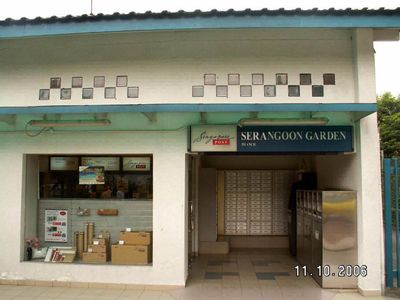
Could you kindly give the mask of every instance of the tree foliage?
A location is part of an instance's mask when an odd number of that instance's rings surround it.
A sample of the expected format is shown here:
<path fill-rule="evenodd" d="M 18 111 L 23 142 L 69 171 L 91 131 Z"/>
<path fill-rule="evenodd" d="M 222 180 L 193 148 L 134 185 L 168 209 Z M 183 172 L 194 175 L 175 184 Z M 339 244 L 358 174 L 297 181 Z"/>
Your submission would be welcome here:
<path fill-rule="evenodd" d="M 391 93 L 387 92 L 382 95 L 377 97 L 378 109 L 378 119 L 380 131 L 381 144 L 381 148 L 384 152 L 385 157 L 400 156 L 400 96 L 396 98 Z"/>

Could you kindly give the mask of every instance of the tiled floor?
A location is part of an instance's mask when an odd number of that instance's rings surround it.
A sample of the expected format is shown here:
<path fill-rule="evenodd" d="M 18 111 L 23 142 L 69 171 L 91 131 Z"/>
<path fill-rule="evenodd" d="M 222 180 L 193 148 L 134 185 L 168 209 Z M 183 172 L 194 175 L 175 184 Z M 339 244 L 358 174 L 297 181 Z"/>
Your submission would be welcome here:
<path fill-rule="evenodd" d="M 276 300 L 316 300 L 320 299 L 339 300 L 365 299 L 356 292 L 343 291 L 323 290 L 310 278 L 296 277 L 292 268 L 297 262 L 284 251 L 244 251 L 236 250 L 227 255 L 208 255 L 199 256 L 193 265 L 191 275 L 186 288 L 156 288 L 149 286 L 138 286 L 122 289 L 67 288 L 0 285 L 0 299 L 18 299 L 22 300 L 37 299 L 47 300 L 54 299 L 64 300 L 79 299 L 85 300 L 96 299 L 110 300 L 119 299 L 134 299 L 148 300 L 153 299 L 168 300 L 172 299 L 189 300 L 217 299 L 236 300 L 242 299 L 249 300 L 267 299 Z M 396 299 L 387 297 L 372 297 L 366 299 Z"/>

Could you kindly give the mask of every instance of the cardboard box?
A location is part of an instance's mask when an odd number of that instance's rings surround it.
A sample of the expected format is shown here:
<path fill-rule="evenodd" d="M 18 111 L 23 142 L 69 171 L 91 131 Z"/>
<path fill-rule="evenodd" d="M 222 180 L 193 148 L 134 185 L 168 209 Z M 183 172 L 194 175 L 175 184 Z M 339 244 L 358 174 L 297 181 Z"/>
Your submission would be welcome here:
<path fill-rule="evenodd" d="M 107 257 L 106 253 L 99 253 L 91 252 L 93 253 L 87 252 L 85 252 L 83 253 L 82 262 L 87 263 L 106 263 L 107 259 Z"/>
<path fill-rule="evenodd" d="M 106 245 L 107 243 L 107 239 L 105 238 L 94 238 L 93 241 L 93 245 Z"/>
<path fill-rule="evenodd" d="M 103 245 L 99 244 L 101 245 L 92 245 L 88 246 L 88 251 L 86 252 L 99 253 L 107 253 L 107 245 Z"/>
<path fill-rule="evenodd" d="M 111 235 L 109 231 L 100 231 L 99 236 L 98 234 L 98 238 L 105 238 L 106 240 L 106 244 L 109 244 L 111 240 Z"/>
<path fill-rule="evenodd" d="M 112 245 L 112 254 L 111 258 L 112 260 L 112 264 L 124 265 L 145 264 L 149 264 L 152 260 L 152 247 L 149 245 L 121 245 L 115 244 L 117 245 Z"/>
<path fill-rule="evenodd" d="M 131 232 L 121 231 L 119 240 L 123 240 L 124 241 L 126 245 L 149 245 L 152 243 L 151 232 Z"/>

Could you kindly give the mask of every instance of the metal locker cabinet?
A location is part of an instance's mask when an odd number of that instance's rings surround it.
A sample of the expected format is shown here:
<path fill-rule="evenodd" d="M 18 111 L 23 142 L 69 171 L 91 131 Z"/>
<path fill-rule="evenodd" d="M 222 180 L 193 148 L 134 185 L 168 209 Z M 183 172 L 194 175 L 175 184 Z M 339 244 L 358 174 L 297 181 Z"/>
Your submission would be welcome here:
<path fill-rule="evenodd" d="M 296 195 L 296 199 L 297 205 L 296 203 L 297 217 L 297 225 L 296 230 L 297 238 L 296 236 L 297 249 L 296 254 L 297 252 L 297 259 L 300 264 L 304 265 L 305 263 L 303 255 L 303 240 L 304 234 L 303 230 L 304 216 L 304 197 L 305 191 L 297 191 Z"/>
<path fill-rule="evenodd" d="M 312 271 L 313 277 L 322 287 L 322 277 L 317 273 L 318 267 L 322 268 L 322 193 L 318 191 L 313 191 L 313 213 L 312 246 Z"/>

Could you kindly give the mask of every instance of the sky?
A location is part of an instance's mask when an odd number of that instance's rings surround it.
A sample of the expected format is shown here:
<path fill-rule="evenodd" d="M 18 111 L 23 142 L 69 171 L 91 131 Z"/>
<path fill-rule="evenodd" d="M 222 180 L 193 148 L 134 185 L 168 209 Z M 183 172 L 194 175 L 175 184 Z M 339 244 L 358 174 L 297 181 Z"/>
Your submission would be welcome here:
<path fill-rule="evenodd" d="M 362 8 L 367 7 L 376 9 L 381 7 L 390 8 L 395 8 L 400 7 L 400 0 L 321 0 L 317 1 L 313 0 L 248 0 L 244 1 L 230 0 L 203 0 L 199 1 L 187 0 L 147 0 L 145 1 L 131 0 L 22 0 L 0 0 L 0 20 L 8 18 L 18 19 L 23 17 L 32 18 L 39 16 L 43 17 L 88 14 L 92 11 L 95 14 L 101 13 L 106 14 L 111 14 L 115 12 L 125 13 L 133 11 L 138 12 L 143 12 L 148 11 L 159 12 L 164 10 L 171 11 L 176 11 L 180 10 L 191 11 L 198 9 L 205 11 L 213 9 L 223 10 L 232 9 L 239 10 L 248 8 L 255 9 L 260 9 L 264 8 L 273 9 L 283 8 L 288 9 L 300 8 L 305 9 L 316 8 L 325 9 L 333 7 L 337 9 L 352 8 Z M 395 95 L 400 95 L 400 42 L 380 42 L 373 44 L 376 52 L 376 71 L 377 93 L 378 94 L 388 91 Z M 91 7 L 91 1 L 94 3 Z"/>

